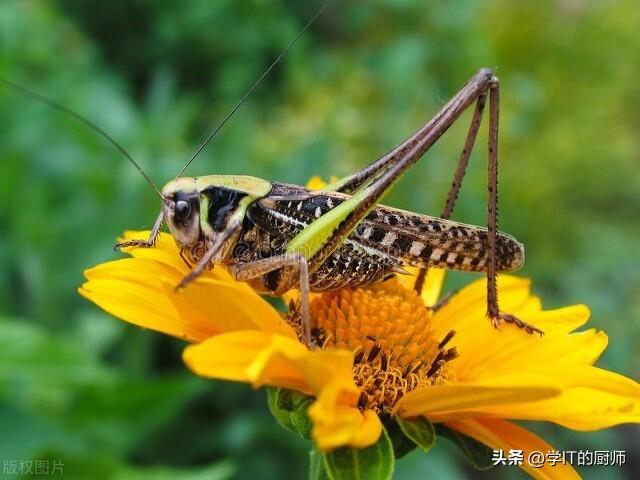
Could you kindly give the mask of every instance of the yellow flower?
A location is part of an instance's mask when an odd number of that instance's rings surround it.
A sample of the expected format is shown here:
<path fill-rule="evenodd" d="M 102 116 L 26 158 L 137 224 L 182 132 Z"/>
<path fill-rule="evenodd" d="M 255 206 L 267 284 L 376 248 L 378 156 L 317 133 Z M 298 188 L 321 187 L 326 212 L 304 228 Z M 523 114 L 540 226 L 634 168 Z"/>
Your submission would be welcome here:
<path fill-rule="evenodd" d="M 403 276 L 365 289 L 346 289 L 313 295 L 311 308 L 314 337 L 321 348 L 309 349 L 300 342 L 299 319 L 295 308 L 284 317 L 245 284 L 236 282 L 219 266 L 176 293 L 173 288 L 188 272 L 170 235 L 161 235 L 156 248 L 127 250 L 134 257 L 104 263 L 85 271 L 87 281 L 78 292 L 122 320 L 191 341 L 182 357 L 189 368 L 202 377 L 248 382 L 255 387 L 276 386 L 300 392 L 315 398 L 307 413 L 313 422 L 312 437 L 319 449 L 327 451 L 343 446 L 364 447 L 375 443 L 382 433 L 382 419 L 394 414 L 407 419 L 423 416 L 473 438 L 494 449 L 548 452 L 553 448 L 533 433 L 507 420 L 545 420 L 576 430 L 595 430 L 627 422 L 640 422 L 640 385 L 626 377 L 593 366 L 607 345 L 607 335 L 593 329 L 574 331 L 588 320 L 590 310 L 581 305 L 542 311 L 540 300 L 530 294 L 530 281 L 512 276 L 499 277 L 501 308 L 544 330 L 545 336 L 529 335 L 508 324 L 496 331 L 486 319 L 486 281 L 481 279 L 466 286 L 438 310 L 429 309 L 438 299 L 444 272 L 431 269 L 421 297 L 411 289 L 412 277 Z M 578 476 L 568 464 L 533 468 L 524 463 L 522 467 L 537 478 L 572 478 Z M 148 232 L 126 232 L 125 239 L 144 238 Z M 295 306 L 295 293 L 285 298 Z"/>

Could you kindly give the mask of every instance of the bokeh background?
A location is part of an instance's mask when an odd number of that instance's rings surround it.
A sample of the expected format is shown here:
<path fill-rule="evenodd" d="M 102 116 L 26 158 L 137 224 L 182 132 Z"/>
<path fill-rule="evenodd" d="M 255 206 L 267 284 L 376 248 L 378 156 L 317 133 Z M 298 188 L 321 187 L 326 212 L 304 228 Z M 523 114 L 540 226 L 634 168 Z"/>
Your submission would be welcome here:
<path fill-rule="evenodd" d="M 637 1 L 482 1 L 336 0 L 258 89 L 188 172 L 195 174 L 238 173 L 303 184 L 311 175 L 345 175 L 383 154 L 429 118 L 481 66 L 491 66 L 502 79 L 500 227 L 514 234 L 527 245 L 527 264 L 521 274 L 534 279 L 534 289 L 549 307 L 585 302 L 594 310 L 590 326 L 607 330 L 611 343 L 599 364 L 639 380 L 640 353 L 640 34 L 640 6 Z M 109 144 L 82 124 L 2 86 L 0 95 L 0 459 L 61 459 L 65 478 L 201 479 L 306 478 L 308 444 L 280 428 L 268 413 L 264 394 L 245 386 L 201 380 L 188 373 L 180 361 L 183 342 L 132 327 L 105 314 L 76 294 L 84 268 L 120 256 L 110 248 L 124 229 L 150 227 L 158 209 L 157 198 L 135 170 Z M 319 2 L 249 0 L 115 1 L 0 1 L 0 75 L 53 98 L 93 120 L 119 140 L 159 184 L 171 179 L 206 135 L 319 7 Z M 467 114 L 386 199 L 386 203 L 434 215 L 440 210 L 469 121 Z M 550 425 L 531 425 L 558 449 L 627 449 L 627 468 L 585 467 L 578 470 L 588 479 L 633 478 L 639 470 L 639 428 L 628 426 L 595 433 L 575 433 Z M 475 473 L 450 443 L 442 438 L 428 456 L 416 451 L 397 464 L 397 478 L 525 478 L 512 468 Z M 486 181 L 483 131 L 457 208 L 456 219 L 481 225 L 485 220 Z M 472 280 L 472 275 L 450 275 L 450 287 Z"/>

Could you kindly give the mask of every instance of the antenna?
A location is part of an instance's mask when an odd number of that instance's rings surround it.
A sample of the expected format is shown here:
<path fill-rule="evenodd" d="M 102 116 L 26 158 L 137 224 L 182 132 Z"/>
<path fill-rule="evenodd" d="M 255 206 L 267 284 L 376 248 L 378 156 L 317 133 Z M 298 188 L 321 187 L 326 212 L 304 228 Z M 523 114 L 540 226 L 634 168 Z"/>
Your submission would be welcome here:
<path fill-rule="evenodd" d="M 29 98 L 36 100 L 77 119 L 95 131 L 108 141 L 125 156 L 142 175 L 147 182 L 160 197 L 164 197 L 159 189 L 141 167 L 121 145 L 116 140 L 100 127 L 82 115 L 55 101 L 28 89 L 5 79 L 0 78 L 0 82 L 18 91 Z"/>
<path fill-rule="evenodd" d="M 295 44 L 299 39 L 309 28 L 324 11 L 331 2 L 331 0 L 327 0 L 316 13 L 293 39 L 281 52 L 276 58 L 241 98 L 235 105 L 222 121 L 212 132 L 199 147 L 195 152 L 190 159 L 178 173 L 175 178 L 179 178 L 182 174 L 222 128 L 258 86 L 262 81 L 279 62 L 284 56 Z"/>

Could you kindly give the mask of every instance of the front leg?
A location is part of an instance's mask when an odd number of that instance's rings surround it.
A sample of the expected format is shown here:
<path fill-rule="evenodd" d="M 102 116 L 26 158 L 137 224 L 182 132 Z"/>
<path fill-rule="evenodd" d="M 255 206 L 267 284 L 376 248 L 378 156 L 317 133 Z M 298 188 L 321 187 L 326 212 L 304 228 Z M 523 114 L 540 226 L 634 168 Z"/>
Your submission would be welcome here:
<path fill-rule="evenodd" d="M 280 285 L 289 284 L 291 277 L 298 276 L 301 296 L 303 338 L 304 344 L 311 348 L 311 336 L 310 317 L 309 298 L 310 294 L 309 279 L 309 272 L 306 258 L 301 253 L 286 253 L 279 255 L 259 260 L 248 263 L 236 264 L 229 267 L 230 274 L 238 281 L 246 281 L 261 277 L 269 273 L 279 269 L 283 269 L 283 273 L 279 280 Z"/>
<path fill-rule="evenodd" d="M 185 287 L 191 282 L 201 275 L 226 245 L 241 229 L 241 224 L 239 221 L 235 220 L 221 232 L 217 236 L 213 244 L 209 247 L 200 260 L 190 273 L 183 278 L 179 284 L 175 288 L 175 292 Z"/>
<path fill-rule="evenodd" d="M 151 232 L 147 240 L 140 239 L 136 239 L 128 241 L 118 243 L 114 246 L 114 250 L 121 250 L 122 248 L 129 247 L 150 248 L 154 246 L 157 239 L 159 235 L 163 220 L 163 215 L 162 210 L 156 220 L 153 227 Z"/>

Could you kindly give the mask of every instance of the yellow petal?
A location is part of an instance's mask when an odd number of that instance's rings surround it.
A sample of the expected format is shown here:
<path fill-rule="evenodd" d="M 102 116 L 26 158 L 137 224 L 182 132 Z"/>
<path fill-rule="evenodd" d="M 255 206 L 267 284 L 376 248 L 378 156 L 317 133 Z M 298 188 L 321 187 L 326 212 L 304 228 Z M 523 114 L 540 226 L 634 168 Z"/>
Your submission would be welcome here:
<path fill-rule="evenodd" d="M 455 339 L 461 350 L 468 345 L 483 348 L 506 333 L 514 337 L 527 338 L 517 326 L 502 323 L 499 329 L 493 328 L 486 315 L 487 309 L 487 292 L 486 279 L 480 279 L 462 289 L 434 315 L 432 320 L 436 335 L 444 335 L 453 328 L 457 333 Z M 546 334 L 555 333 L 569 333 L 585 323 L 590 315 L 589 309 L 582 304 L 549 311 L 542 311 L 539 299 L 530 294 L 530 280 L 508 275 L 500 275 L 498 281 L 498 293 L 501 310 L 514 315 L 531 324 L 540 327 Z M 503 339 L 499 345 L 508 343 Z M 488 336 L 485 340 L 482 336 Z"/>
<path fill-rule="evenodd" d="M 297 339 L 296 333 L 281 317 L 277 311 L 265 300 L 244 284 L 222 281 L 212 278 L 198 279 L 176 293 L 173 292 L 173 285 L 168 285 L 168 289 L 171 293 L 171 298 L 175 301 L 179 301 L 184 312 L 196 310 L 211 322 L 222 332 L 254 329 L 278 334 Z"/>
<path fill-rule="evenodd" d="M 179 250 L 170 234 L 161 232 L 158 237 L 155 246 L 150 248 L 130 247 L 123 248 L 121 251 L 136 258 L 148 259 L 155 260 L 183 273 L 185 276 L 189 271 L 189 269 L 183 260 L 179 257 Z M 118 241 L 127 241 L 144 239 L 145 241 L 149 236 L 151 231 L 135 231 L 127 230 Z"/>
<path fill-rule="evenodd" d="M 297 340 L 266 332 L 251 330 L 227 333 L 215 336 L 200 344 L 187 347 L 184 352 L 183 359 L 189 368 L 202 377 L 231 380 L 250 383 L 256 388 L 263 385 L 278 386 L 313 395 L 319 394 L 326 385 L 339 380 L 345 385 L 352 385 L 341 401 L 354 403 L 358 393 L 352 378 L 353 353 L 345 350 L 309 350 Z"/>
<path fill-rule="evenodd" d="M 427 273 L 421 292 L 421 297 L 427 307 L 431 307 L 437 304 L 439 299 L 444 282 L 446 271 L 445 269 L 435 268 L 430 268 Z M 416 277 L 420 269 L 416 267 L 404 267 L 411 275 L 398 275 L 398 278 L 403 285 L 409 289 L 413 289 Z"/>
<path fill-rule="evenodd" d="M 497 331 L 490 325 L 479 325 L 477 344 L 458 342 L 455 336 L 451 344 L 456 346 L 461 354 L 455 361 L 456 378 L 461 381 L 472 381 L 509 373 L 518 373 L 524 369 L 529 370 L 540 365 L 561 365 L 557 367 L 566 369 L 573 364 L 592 364 L 596 361 L 607 346 L 608 339 L 605 333 L 591 329 L 566 335 L 563 331 L 548 329 L 544 336 L 531 335 L 516 329 L 501 329 Z M 576 306 L 563 309 L 565 315 L 586 316 L 583 306 Z"/>
<path fill-rule="evenodd" d="M 446 271 L 445 269 L 435 268 L 429 268 L 421 293 L 421 296 L 426 306 L 431 307 L 437 304 L 439 299 L 444 282 Z"/>
<path fill-rule="evenodd" d="M 198 344 L 187 347 L 183 353 L 183 361 L 196 374 L 204 377 L 250 383 L 255 387 L 266 384 L 288 388 L 306 393 L 311 393 L 311 389 L 295 365 L 295 360 L 305 355 L 306 348 L 296 340 L 253 330 L 251 331 L 240 331 L 218 335 Z M 266 358 L 260 354 L 266 351 L 270 353 L 271 358 Z"/>
<path fill-rule="evenodd" d="M 511 276 L 501 276 L 499 283 L 499 298 L 502 309 L 544 330 L 544 337 L 527 334 L 513 325 L 503 324 L 496 330 L 486 316 L 486 280 L 479 280 L 462 290 L 447 304 L 433 316 L 434 336 L 441 337 L 453 329 L 456 333 L 449 345 L 456 347 L 460 355 L 453 363 L 457 381 L 472 381 L 490 378 L 496 375 L 519 372 L 525 366 L 547 363 L 594 363 L 607 345 L 606 334 L 594 330 L 568 335 L 573 330 L 586 322 L 591 314 L 585 305 L 577 305 L 543 312 L 538 298 L 530 295 L 528 281 Z"/>
<path fill-rule="evenodd" d="M 571 429 L 582 431 L 592 431 L 627 423 L 640 423 L 640 401 L 598 390 L 582 388 L 575 388 L 565 392 L 554 401 L 541 402 L 537 405 L 531 404 L 522 406 L 518 405 L 509 406 L 498 414 L 494 412 L 486 412 L 490 416 L 499 416 L 505 418 L 510 418 L 528 420 L 539 420 L 550 421 Z"/>
<path fill-rule="evenodd" d="M 557 463 L 553 465 L 545 462 L 541 467 L 537 468 L 527 462 L 530 452 L 540 452 L 544 454 L 555 449 L 538 436 L 527 430 L 512 423 L 497 419 L 484 419 L 478 420 L 470 419 L 461 421 L 447 422 L 447 426 L 482 443 L 495 450 L 503 450 L 504 456 L 508 456 L 511 449 L 523 451 L 524 462 L 520 467 L 535 478 L 547 480 L 558 479 L 563 480 L 580 478 L 576 471 L 568 464 Z M 505 467 L 495 467 L 504 469 Z"/>
<path fill-rule="evenodd" d="M 608 371 L 585 365 L 572 365 L 564 370 L 559 365 L 550 365 L 535 370 L 497 377 L 491 380 L 496 391 L 485 391 L 486 382 L 437 386 L 413 391 L 406 395 L 398 404 L 397 408 L 403 417 L 424 415 L 434 422 L 444 422 L 474 418 L 496 418 L 526 420 L 549 421 L 577 430 L 595 430 L 623 423 L 640 423 L 640 385 L 628 378 Z M 551 385 L 557 390 L 555 395 L 540 395 Z M 452 396 L 456 395 L 461 397 L 447 401 L 446 393 Z M 455 392 L 455 386 L 467 388 Z M 528 387 L 532 393 L 522 395 Z"/>
<path fill-rule="evenodd" d="M 323 451 L 327 451 L 346 446 L 357 448 L 363 448 L 374 444 L 379 438 L 382 431 L 382 425 L 378 416 L 374 411 L 370 410 L 361 411 L 352 404 L 344 404 L 345 391 L 350 392 L 352 387 L 349 383 L 333 382 L 323 389 L 318 398 L 309 408 L 308 413 L 313 423 L 311 435 L 318 448 Z"/>
<path fill-rule="evenodd" d="M 572 366 L 564 371 L 552 365 L 545 371 L 538 371 L 536 377 L 540 384 L 553 384 L 562 390 L 561 394 L 554 398 L 522 403 L 516 403 L 495 407 L 475 409 L 472 414 L 486 416 L 526 420 L 550 421 L 577 430 L 585 431 L 605 428 L 623 423 L 640 423 L 640 385 L 634 381 L 616 373 L 590 366 Z"/>
<path fill-rule="evenodd" d="M 131 247 L 123 248 L 122 251 L 136 258 L 156 260 L 180 272 L 185 276 L 192 270 L 187 266 L 180 256 L 179 250 L 170 234 L 161 232 L 154 247 L 150 248 Z M 217 267 L 212 270 L 208 270 L 203 272 L 202 276 L 212 278 L 231 283 L 237 283 L 249 288 L 247 285 L 240 282 L 236 282 L 224 268 Z M 124 236 L 118 241 L 127 241 L 137 239 L 147 239 L 150 233 L 149 231 L 125 231 Z"/>
<path fill-rule="evenodd" d="M 494 407 L 498 409 L 504 405 L 527 402 L 556 396 L 561 392 L 552 383 L 544 384 L 540 381 L 533 381 L 529 375 L 524 374 L 518 377 L 499 378 L 491 381 L 472 383 L 456 383 L 436 385 L 418 389 L 408 393 L 396 404 L 394 412 L 405 418 L 423 415 L 434 421 L 445 421 L 449 416 L 451 412 L 461 412 L 469 410 L 477 411 Z"/>
<path fill-rule="evenodd" d="M 191 341 L 200 341 L 219 332 L 213 323 L 204 318 L 185 314 L 171 298 L 172 290 L 167 288 L 167 280 L 179 281 L 180 275 L 174 270 L 158 262 L 128 259 L 101 264 L 84 272 L 88 280 L 79 290 L 80 294 L 114 316 L 131 323 Z M 144 263 L 144 271 L 136 269 L 140 262 Z"/>
<path fill-rule="evenodd" d="M 325 187 L 328 184 L 319 176 L 315 175 L 309 179 L 306 186 L 311 190 L 319 190 Z"/>
<path fill-rule="evenodd" d="M 487 292 L 486 279 L 480 279 L 465 287 L 452 297 L 450 301 L 434 314 L 432 321 L 436 338 L 444 337 L 451 329 L 457 332 L 455 337 L 457 344 L 462 346 L 478 342 L 479 327 L 483 331 L 488 331 L 487 327 L 492 327 L 486 316 L 487 306 Z M 510 313 L 518 312 L 530 301 L 530 280 L 508 275 L 500 275 L 498 281 L 500 306 L 503 311 Z M 516 327 L 509 325 L 504 325 L 501 330 L 517 329 Z M 529 304 L 530 309 L 536 305 Z"/>
<path fill-rule="evenodd" d="M 377 415 L 373 411 L 360 412 L 355 406 L 359 392 L 353 381 L 352 367 L 353 363 L 353 353 L 345 350 L 309 350 L 296 340 L 253 330 L 220 334 L 201 343 L 187 347 L 184 352 L 183 358 L 187 366 L 198 375 L 205 377 L 251 383 L 255 388 L 265 385 L 278 386 L 298 391 L 318 398 L 308 410 L 313 423 L 312 435 L 319 448 L 325 451 L 344 446 L 361 448 L 375 443 L 380 435 L 382 427 Z"/>
<path fill-rule="evenodd" d="M 131 323 L 192 341 L 201 341 L 210 336 L 221 332 L 254 328 L 277 332 L 295 338 L 295 333 L 280 317 L 277 311 L 245 285 L 221 281 L 214 278 L 199 278 L 183 289 L 175 293 L 174 288 L 183 277 L 183 273 L 159 261 L 140 258 L 129 258 L 101 264 L 84 272 L 88 280 L 79 290 L 81 294 L 115 316 Z"/>
<path fill-rule="evenodd" d="M 545 310 L 537 309 L 525 312 L 530 322 L 534 323 L 542 329 L 546 334 L 567 334 L 586 324 L 590 317 L 591 313 L 589 308 L 586 305 L 578 304 L 551 310 Z"/>

